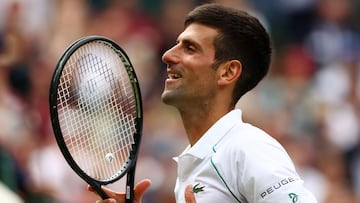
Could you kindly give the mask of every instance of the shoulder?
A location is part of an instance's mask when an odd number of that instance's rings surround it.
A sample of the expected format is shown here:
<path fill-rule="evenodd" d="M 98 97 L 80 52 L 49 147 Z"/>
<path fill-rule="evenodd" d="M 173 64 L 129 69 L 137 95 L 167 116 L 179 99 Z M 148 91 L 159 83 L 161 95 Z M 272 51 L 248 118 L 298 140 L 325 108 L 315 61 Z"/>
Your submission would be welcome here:
<path fill-rule="evenodd" d="M 283 146 L 276 140 L 264 131 L 263 130 L 249 124 L 244 123 L 236 126 L 229 131 L 222 141 L 219 142 L 215 147 L 214 151 L 216 151 L 213 158 L 222 160 L 223 164 L 227 164 L 231 168 L 235 169 L 242 174 L 243 181 L 252 180 L 262 181 L 262 179 L 267 179 L 274 175 L 272 174 L 287 173 L 293 173 L 291 175 L 296 174 L 294 164 Z M 282 174 L 286 177 L 288 175 Z"/>
<path fill-rule="evenodd" d="M 224 156 L 231 156 L 232 160 L 240 161 L 242 165 L 246 162 L 248 164 L 256 166 L 260 166 L 264 164 L 273 163 L 273 164 L 285 162 L 287 164 L 292 163 L 292 162 L 286 151 L 280 143 L 275 139 L 267 133 L 261 129 L 254 126 L 250 124 L 244 123 L 240 123 L 232 128 L 222 140 L 214 147 L 216 151 Z"/>
<path fill-rule="evenodd" d="M 294 164 L 281 144 L 264 131 L 249 124 L 244 124 L 241 126 L 237 126 L 233 128 L 228 132 L 227 136 L 216 145 L 212 159 L 213 164 L 217 167 L 218 171 L 223 174 L 223 179 L 231 183 L 233 187 L 237 189 L 238 194 L 244 195 L 249 202 L 255 202 L 267 200 L 276 200 L 279 198 L 288 198 L 289 191 L 295 191 L 303 196 L 307 196 L 311 197 L 311 194 L 303 187 L 303 183 L 296 171 Z M 282 202 L 280 201 L 269 201 L 272 202 Z"/>

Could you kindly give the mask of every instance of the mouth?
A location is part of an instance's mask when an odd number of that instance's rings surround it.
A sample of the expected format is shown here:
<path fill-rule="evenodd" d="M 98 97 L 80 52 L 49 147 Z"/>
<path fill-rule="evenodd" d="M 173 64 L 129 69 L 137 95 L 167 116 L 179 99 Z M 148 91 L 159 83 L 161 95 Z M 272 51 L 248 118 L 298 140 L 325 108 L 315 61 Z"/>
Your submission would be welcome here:
<path fill-rule="evenodd" d="M 174 81 L 182 78 L 183 77 L 180 71 L 176 70 L 173 68 L 168 68 L 167 71 L 167 81 Z"/>
<path fill-rule="evenodd" d="M 164 91 L 171 91 L 177 89 L 181 85 L 181 81 L 183 77 L 183 76 L 180 72 L 173 69 L 167 69 L 167 75 L 164 86 Z"/>
<path fill-rule="evenodd" d="M 169 79 L 173 80 L 178 79 L 182 77 L 180 74 L 176 73 L 168 73 L 167 78 L 168 79 Z"/>

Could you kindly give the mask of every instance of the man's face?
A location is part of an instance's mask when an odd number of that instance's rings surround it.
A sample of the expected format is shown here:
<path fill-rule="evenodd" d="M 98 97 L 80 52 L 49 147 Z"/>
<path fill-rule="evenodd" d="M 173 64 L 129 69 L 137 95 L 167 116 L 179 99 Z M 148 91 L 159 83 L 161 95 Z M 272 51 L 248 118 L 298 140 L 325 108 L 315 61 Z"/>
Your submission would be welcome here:
<path fill-rule="evenodd" d="M 167 72 L 168 76 L 165 82 L 165 86 L 162 95 L 162 99 L 164 103 L 174 106 L 178 108 L 182 108 L 196 104 L 202 105 L 207 103 L 214 95 L 216 91 L 216 71 L 211 67 L 215 60 L 215 53 L 214 40 L 218 33 L 217 29 L 196 23 L 192 23 L 178 36 L 177 44 L 163 54 L 162 61 L 167 64 Z"/>

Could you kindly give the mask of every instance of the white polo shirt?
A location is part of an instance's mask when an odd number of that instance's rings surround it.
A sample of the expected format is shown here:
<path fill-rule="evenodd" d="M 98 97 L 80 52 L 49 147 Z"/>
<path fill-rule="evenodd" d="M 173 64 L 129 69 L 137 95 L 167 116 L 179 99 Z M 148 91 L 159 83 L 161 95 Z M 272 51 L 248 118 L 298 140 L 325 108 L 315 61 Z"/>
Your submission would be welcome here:
<path fill-rule="evenodd" d="M 282 146 L 274 139 L 262 130 L 251 125 L 243 122 L 241 118 L 242 114 L 240 110 L 236 109 L 228 113 L 213 125 L 201 138 L 193 147 L 188 146 L 180 156 L 174 158 L 178 163 L 178 175 L 175 188 L 176 203 L 184 203 L 184 193 L 185 187 L 189 184 L 195 186 L 195 196 L 197 203 L 228 203 L 232 202 L 249 203 L 315 203 L 316 201 L 313 195 L 303 186 L 303 182 L 300 178 L 296 171 L 292 161 Z"/>

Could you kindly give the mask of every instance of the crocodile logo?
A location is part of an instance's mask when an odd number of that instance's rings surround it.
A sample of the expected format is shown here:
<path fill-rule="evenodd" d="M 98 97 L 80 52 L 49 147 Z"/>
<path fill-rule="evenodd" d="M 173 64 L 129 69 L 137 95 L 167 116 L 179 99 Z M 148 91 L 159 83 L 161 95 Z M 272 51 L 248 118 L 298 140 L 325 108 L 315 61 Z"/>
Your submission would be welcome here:
<path fill-rule="evenodd" d="M 198 183 L 194 185 L 193 188 L 193 192 L 196 193 L 204 191 L 205 186 L 200 186 L 200 183 Z"/>

